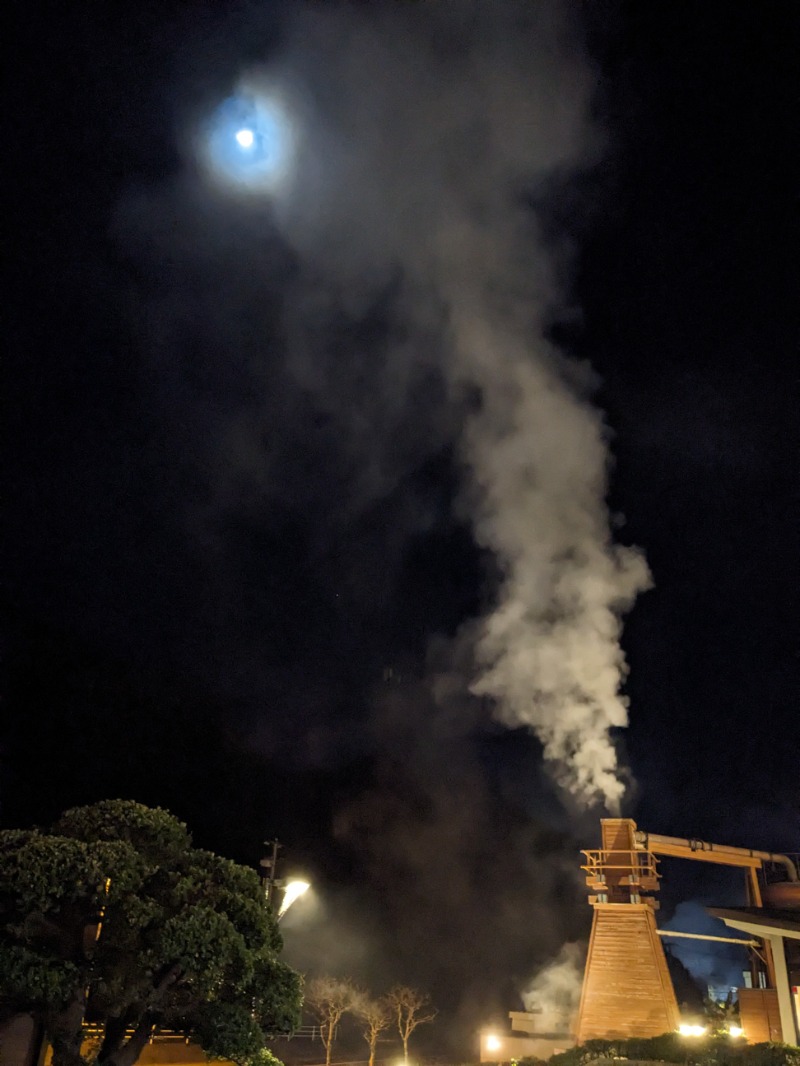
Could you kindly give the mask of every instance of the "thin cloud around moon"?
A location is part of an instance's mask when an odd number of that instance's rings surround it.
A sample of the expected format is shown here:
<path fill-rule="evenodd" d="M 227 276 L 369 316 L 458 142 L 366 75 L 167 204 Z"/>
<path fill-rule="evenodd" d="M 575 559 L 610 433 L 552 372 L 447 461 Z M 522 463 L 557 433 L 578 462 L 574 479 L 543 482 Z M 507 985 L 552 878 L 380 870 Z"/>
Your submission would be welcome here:
<path fill-rule="evenodd" d="M 275 195 L 290 177 L 294 159 L 295 136 L 291 117 L 283 103 L 275 96 L 243 90 L 224 100 L 212 114 L 198 139 L 198 156 L 212 181 L 231 190 Z"/>

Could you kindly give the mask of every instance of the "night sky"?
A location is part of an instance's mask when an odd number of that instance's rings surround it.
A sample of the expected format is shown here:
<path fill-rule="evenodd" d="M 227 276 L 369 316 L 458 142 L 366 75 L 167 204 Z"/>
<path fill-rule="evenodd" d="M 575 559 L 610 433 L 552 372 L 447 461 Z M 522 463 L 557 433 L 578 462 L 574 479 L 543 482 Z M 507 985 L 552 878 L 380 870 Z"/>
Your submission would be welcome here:
<path fill-rule="evenodd" d="M 306 971 L 349 973 L 379 989 L 398 978 L 428 989 L 443 1009 L 442 1040 L 463 1048 L 478 1020 L 512 1008 L 541 965 L 588 931 L 577 849 L 598 845 L 599 794 L 586 807 L 568 758 L 544 760 L 542 724 L 556 695 L 530 666 L 536 706 L 529 729 L 491 688 L 471 692 L 486 648 L 481 621 L 497 617 L 517 576 L 550 580 L 539 562 L 525 571 L 527 540 L 548 543 L 550 514 L 588 493 L 586 528 L 609 530 L 634 569 L 644 552 L 654 585 L 631 576 L 622 634 L 630 726 L 604 728 L 628 791 L 621 808 L 650 831 L 776 850 L 800 851 L 800 715 L 797 708 L 798 451 L 794 153 L 797 25 L 794 4 L 658 3 L 548 5 L 447 3 L 207 4 L 170 2 L 25 8 L 5 115 L 13 260 L 6 306 L 1 822 L 5 827 L 47 822 L 65 807 L 118 795 L 169 808 L 188 823 L 198 843 L 252 864 L 275 833 L 316 883 L 316 911 L 286 927 L 287 957 Z M 299 169 L 277 193 L 245 194 L 202 168 L 203 125 L 245 76 L 292 87 L 291 120 L 302 134 Z M 738 882 L 668 867 L 666 914 L 682 899 L 729 900 Z M 529 512 L 503 477 L 530 441 L 537 498 Z M 549 649 L 567 606 L 529 607 L 531 648 Z M 583 589 L 591 570 L 576 539 L 554 555 Z M 487 321 L 489 363 L 469 362 L 472 341 Z M 531 348 L 502 372 L 494 342 Z M 515 450 L 491 449 L 498 423 Z M 525 405 L 501 406 L 531 380 Z"/>

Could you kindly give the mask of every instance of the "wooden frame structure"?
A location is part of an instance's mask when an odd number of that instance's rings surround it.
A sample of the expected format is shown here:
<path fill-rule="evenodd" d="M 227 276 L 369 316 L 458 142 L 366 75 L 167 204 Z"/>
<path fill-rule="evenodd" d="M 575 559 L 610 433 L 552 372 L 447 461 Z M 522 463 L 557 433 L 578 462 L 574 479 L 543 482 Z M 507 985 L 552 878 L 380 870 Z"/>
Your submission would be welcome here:
<path fill-rule="evenodd" d="M 798 871 L 790 856 L 656 835 L 640 831 L 632 819 L 601 819 L 602 848 L 583 851 L 587 886 L 594 913 L 576 1031 L 577 1043 L 593 1038 L 651 1037 L 678 1028 L 680 1014 L 655 919 L 659 879 L 657 854 L 741 868 L 746 872 L 746 896 L 749 907 L 761 908 L 763 904 L 759 874 L 767 864 L 782 865 L 792 883 L 798 883 Z M 766 972 L 768 987 L 775 988 L 775 962 L 768 938 L 748 942 L 755 987 L 760 972 Z"/>
<path fill-rule="evenodd" d="M 604 819 L 601 824 L 603 846 L 600 850 L 584 851 L 586 880 L 594 913 L 576 1033 L 578 1044 L 597 1037 L 616 1038 L 657 1035 L 678 1028 L 679 1011 L 663 948 L 655 923 L 659 877 L 655 855 L 638 847 L 635 838 L 636 824 L 626 819 Z"/>

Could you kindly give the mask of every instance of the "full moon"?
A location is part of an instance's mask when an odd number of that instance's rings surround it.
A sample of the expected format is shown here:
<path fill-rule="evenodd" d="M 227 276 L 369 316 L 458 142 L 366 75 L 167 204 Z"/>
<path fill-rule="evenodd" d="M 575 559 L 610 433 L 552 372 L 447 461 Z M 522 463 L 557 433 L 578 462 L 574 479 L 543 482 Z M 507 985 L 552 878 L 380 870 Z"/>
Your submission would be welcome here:
<path fill-rule="evenodd" d="M 223 101 L 211 115 L 202 138 L 201 153 L 215 180 L 231 187 L 251 192 L 275 193 L 285 179 L 291 164 L 293 141 L 291 122 L 286 110 L 279 100 L 266 94 L 242 92 Z"/>

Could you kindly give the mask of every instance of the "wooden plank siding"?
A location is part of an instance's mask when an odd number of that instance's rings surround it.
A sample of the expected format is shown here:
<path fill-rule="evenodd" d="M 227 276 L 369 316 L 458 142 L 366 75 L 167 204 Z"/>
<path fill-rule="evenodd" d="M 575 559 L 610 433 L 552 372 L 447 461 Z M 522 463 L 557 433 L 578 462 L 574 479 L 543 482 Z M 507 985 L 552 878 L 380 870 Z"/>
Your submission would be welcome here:
<path fill-rule="evenodd" d="M 750 1044 L 770 1041 L 779 1042 L 783 1040 L 777 989 L 741 988 L 738 993 L 741 1024 L 745 1038 Z"/>
<path fill-rule="evenodd" d="M 592 1038 L 614 1038 L 655 1036 L 678 1028 L 679 1011 L 662 944 L 657 934 L 653 908 L 645 903 L 594 904 L 594 915 L 578 1020 L 577 1038 L 579 1043 Z"/>

